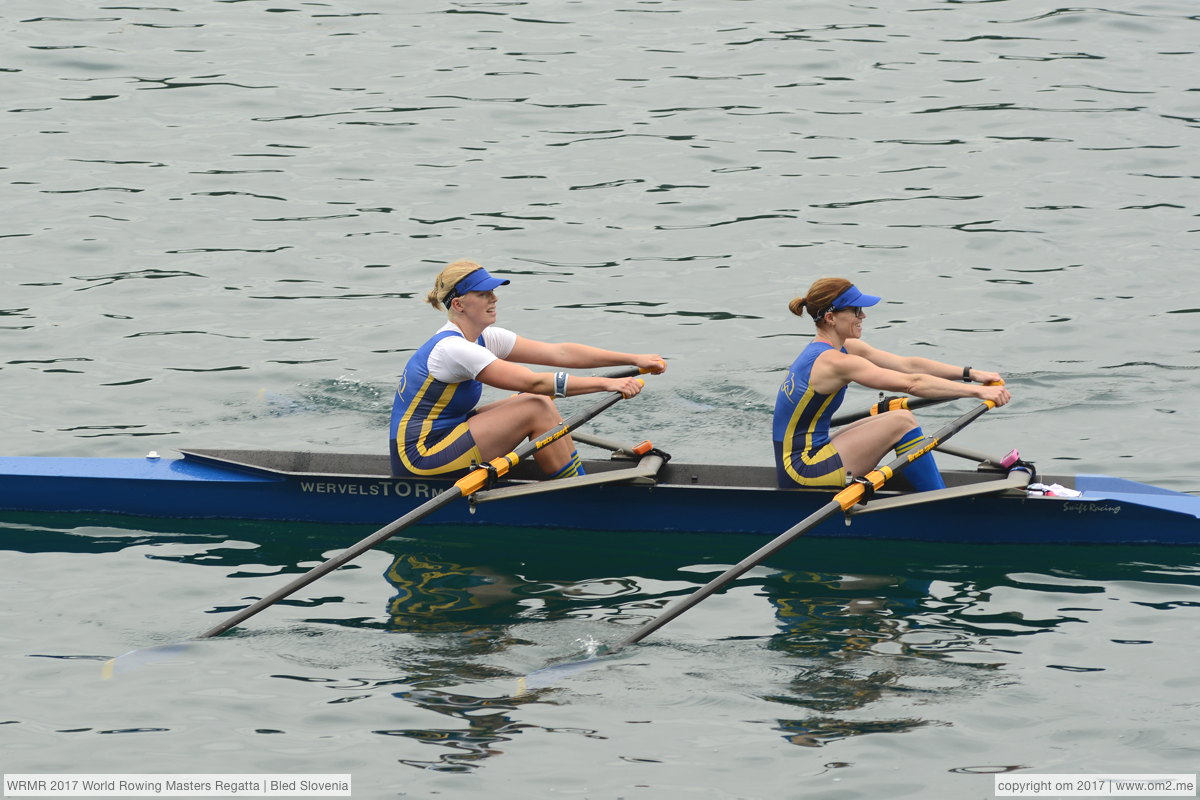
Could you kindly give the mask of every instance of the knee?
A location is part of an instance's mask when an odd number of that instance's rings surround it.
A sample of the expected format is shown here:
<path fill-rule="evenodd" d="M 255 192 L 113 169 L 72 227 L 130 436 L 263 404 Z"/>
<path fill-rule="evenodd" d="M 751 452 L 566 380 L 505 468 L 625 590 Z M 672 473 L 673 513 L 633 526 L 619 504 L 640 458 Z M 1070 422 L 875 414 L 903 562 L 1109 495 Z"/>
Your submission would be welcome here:
<path fill-rule="evenodd" d="M 892 412 L 888 412 L 887 416 L 891 417 L 894 413 L 895 417 L 891 421 L 891 426 L 888 434 L 895 440 L 900 440 L 907 436 L 913 431 L 919 429 L 920 423 L 911 412 L 904 410 L 900 410 Z"/>
<path fill-rule="evenodd" d="M 528 394 L 522 394 L 519 400 L 523 405 L 525 412 L 530 419 L 541 422 L 549 420 L 556 424 L 561 420 L 561 416 L 552 399 L 544 395 Z"/>
<path fill-rule="evenodd" d="M 896 415 L 893 421 L 894 429 L 897 433 L 905 433 L 918 427 L 919 423 L 911 411 L 907 410 L 896 410 L 898 411 L 888 412 L 888 416 Z"/>

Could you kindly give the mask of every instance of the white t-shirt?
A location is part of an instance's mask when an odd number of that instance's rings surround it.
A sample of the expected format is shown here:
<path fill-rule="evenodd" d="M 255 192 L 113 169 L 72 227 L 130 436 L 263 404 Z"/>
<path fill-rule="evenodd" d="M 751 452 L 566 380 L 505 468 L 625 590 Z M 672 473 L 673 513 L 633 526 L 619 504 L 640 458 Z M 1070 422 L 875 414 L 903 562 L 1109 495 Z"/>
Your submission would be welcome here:
<path fill-rule="evenodd" d="M 478 373 L 498 358 L 506 358 L 515 346 L 517 335 L 512 331 L 492 325 L 483 331 L 484 346 L 460 336 L 444 337 L 431 351 L 427 361 L 429 374 L 437 380 L 447 383 L 455 383 L 475 379 Z M 453 322 L 447 322 L 437 333 L 449 330 L 463 333 Z"/>

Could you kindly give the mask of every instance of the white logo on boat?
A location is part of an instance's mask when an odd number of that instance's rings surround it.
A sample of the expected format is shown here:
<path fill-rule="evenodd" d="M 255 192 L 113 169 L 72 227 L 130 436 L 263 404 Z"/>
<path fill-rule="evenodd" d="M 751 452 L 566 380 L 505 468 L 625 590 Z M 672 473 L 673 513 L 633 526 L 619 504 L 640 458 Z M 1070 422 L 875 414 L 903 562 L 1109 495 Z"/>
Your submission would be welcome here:
<path fill-rule="evenodd" d="M 353 496 L 432 498 L 437 492 L 435 487 L 425 482 L 401 480 L 395 481 L 380 481 L 369 483 L 342 481 L 322 481 L 306 480 L 300 482 L 301 492 L 308 493 Z"/>
<path fill-rule="evenodd" d="M 1104 503 L 1096 502 L 1066 502 L 1063 507 L 1064 512 L 1073 512 L 1078 514 L 1091 513 L 1106 513 L 1117 514 L 1121 512 L 1122 508 L 1119 504 Z"/>

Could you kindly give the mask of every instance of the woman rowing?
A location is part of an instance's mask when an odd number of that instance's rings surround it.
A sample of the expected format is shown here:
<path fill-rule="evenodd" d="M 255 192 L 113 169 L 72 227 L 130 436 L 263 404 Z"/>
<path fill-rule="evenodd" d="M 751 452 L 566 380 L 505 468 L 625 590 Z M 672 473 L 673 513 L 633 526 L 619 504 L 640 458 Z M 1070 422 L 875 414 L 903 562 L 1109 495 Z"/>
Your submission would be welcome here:
<path fill-rule="evenodd" d="M 796 316 L 811 315 L 817 329 L 814 339 L 793 362 L 778 393 L 774 417 L 773 436 L 779 485 L 785 488 L 805 486 L 844 486 L 851 476 L 863 476 L 876 467 L 890 448 L 901 456 L 921 446 L 925 437 L 913 414 L 906 410 L 896 410 L 857 421 L 830 433 L 831 420 L 851 382 L 879 390 L 932 398 L 974 397 L 1004 406 L 1012 396 L 1002 384 L 999 373 L 949 365 L 926 358 L 898 356 L 871 346 L 861 338 L 865 307 L 874 306 L 881 298 L 865 294 L 843 278 L 823 278 L 813 283 L 805 296 L 793 299 L 788 306 Z M 945 487 L 931 453 L 916 458 L 902 473 L 918 491 Z"/>
<path fill-rule="evenodd" d="M 476 262 L 458 261 L 443 268 L 426 300 L 436 309 L 446 308 L 449 321 L 407 361 L 394 400 L 390 428 L 392 470 L 395 475 L 428 476 L 456 472 L 511 452 L 520 442 L 556 427 L 562 420 L 552 398 L 599 392 L 618 392 L 627 399 L 639 393 L 642 387 L 640 379 L 570 376 L 565 372 L 533 372 L 524 363 L 573 369 L 628 365 L 656 374 L 666 370 L 665 360 L 657 354 L 627 354 L 574 343 L 546 343 L 525 338 L 495 325 L 497 297 L 493 290 L 511 281 L 492 276 Z M 584 474 L 571 437 L 565 436 L 534 454 L 539 466 L 551 478 Z M 521 394 L 476 408 L 484 385 Z"/>

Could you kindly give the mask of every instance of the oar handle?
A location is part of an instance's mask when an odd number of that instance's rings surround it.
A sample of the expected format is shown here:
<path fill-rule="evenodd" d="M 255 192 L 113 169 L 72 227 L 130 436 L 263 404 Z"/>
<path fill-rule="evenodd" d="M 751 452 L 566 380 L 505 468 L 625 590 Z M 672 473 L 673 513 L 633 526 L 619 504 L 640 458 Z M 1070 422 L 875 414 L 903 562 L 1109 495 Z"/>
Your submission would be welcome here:
<path fill-rule="evenodd" d="M 831 427 L 839 427 L 864 418 L 896 410 L 913 410 L 943 403 L 960 398 L 913 398 L 896 396 L 882 399 L 865 410 L 836 416 L 831 421 Z"/>
<path fill-rule="evenodd" d="M 914 398 L 899 396 L 884 397 L 864 411 L 852 412 L 834 417 L 831 421 L 831 427 L 839 427 L 869 417 L 897 410 L 913 410 L 943 403 L 962 398 L 953 397 L 939 398 Z M 1003 379 L 990 381 L 983 385 L 994 386 L 1004 385 Z"/>
<path fill-rule="evenodd" d="M 627 366 L 604 374 L 599 377 L 616 379 L 619 378 L 636 376 L 642 374 L 648 374 L 652 371 L 647 368 L 639 368 L 635 366 Z"/>

